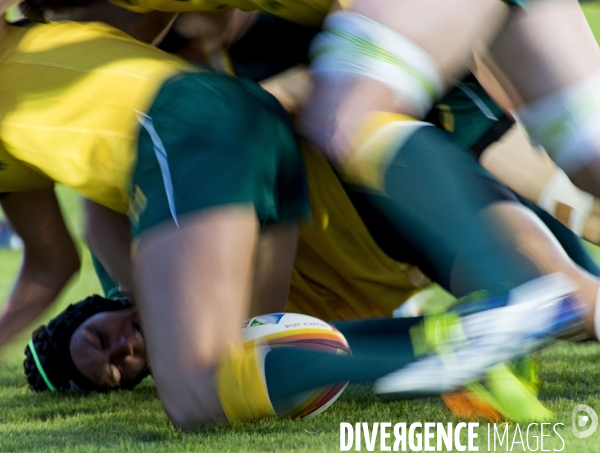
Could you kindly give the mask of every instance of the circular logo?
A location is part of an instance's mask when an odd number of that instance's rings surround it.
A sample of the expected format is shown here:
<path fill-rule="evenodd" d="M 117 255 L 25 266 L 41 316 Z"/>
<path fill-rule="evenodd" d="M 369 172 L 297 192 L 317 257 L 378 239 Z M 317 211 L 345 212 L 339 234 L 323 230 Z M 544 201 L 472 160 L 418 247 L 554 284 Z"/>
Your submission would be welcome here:
<path fill-rule="evenodd" d="M 596 412 L 590 407 L 586 405 L 578 405 L 574 407 L 572 415 L 572 430 L 575 437 L 580 438 L 586 438 L 591 436 L 595 432 L 598 427 L 598 417 Z M 591 419 L 591 424 L 588 428 L 580 432 L 579 428 L 584 428 Z M 585 416 L 581 413 L 587 414 Z"/>

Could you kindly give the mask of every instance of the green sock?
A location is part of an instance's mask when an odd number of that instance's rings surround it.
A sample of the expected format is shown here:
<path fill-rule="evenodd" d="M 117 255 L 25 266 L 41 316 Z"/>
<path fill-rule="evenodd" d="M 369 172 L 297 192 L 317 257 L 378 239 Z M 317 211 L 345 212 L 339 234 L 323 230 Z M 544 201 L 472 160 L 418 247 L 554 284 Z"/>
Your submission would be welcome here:
<path fill-rule="evenodd" d="M 279 348 L 268 352 L 265 361 L 265 375 L 268 392 L 273 403 L 311 389 L 346 381 L 357 383 L 371 382 L 415 361 L 409 331 L 410 327 L 421 320 L 421 318 L 409 318 L 407 319 L 373 320 L 340 323 L 335 326 L 346 336 L 352 350 L 352 356 L 345 356 L 332 353 L 301 348 Z"/>
<path fill-rule="evenodd" d="M 345 183 L 345 189 L 376 242 L 392 258 L 418 266 L 423 272 L 457 297 L 461 297 L 473 291 L 486 290 L 493 294 L 501 294 L 513 287 L 539 276 L 539 272 L 534 264 L 518 251 L 510 237 L 506 236 L 499 221 L 482 215 L 493 204 L 501 202 L 519 203 L 513 194 L 455 142 L 451 135 L 435 127 L 422 125 L 405 142 L 388 156 L 389 160 L 382 169 L 382 187 L 377 189 L 358 183 Z"/>

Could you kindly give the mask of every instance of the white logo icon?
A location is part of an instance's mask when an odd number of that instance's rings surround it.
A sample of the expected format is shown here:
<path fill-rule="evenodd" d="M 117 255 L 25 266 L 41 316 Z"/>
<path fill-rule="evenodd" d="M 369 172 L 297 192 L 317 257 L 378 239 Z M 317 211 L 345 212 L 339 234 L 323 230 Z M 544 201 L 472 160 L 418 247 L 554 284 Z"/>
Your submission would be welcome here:
<path fill-rule="evenodd" d="M 572 415 L 572 430 L 575 437 L 580 438 L 586 438 L 591 436 L 595 432 L 598 427 L 598 417 L 596 412 L 590 407 L 586 405 L 578 405 L 574 407 Z M 582 431 L 580 429 L 585 427 L 591 419 L 591 425 L 586 429 Z M 584 411 L 587 415 L 580 414 Z"/>

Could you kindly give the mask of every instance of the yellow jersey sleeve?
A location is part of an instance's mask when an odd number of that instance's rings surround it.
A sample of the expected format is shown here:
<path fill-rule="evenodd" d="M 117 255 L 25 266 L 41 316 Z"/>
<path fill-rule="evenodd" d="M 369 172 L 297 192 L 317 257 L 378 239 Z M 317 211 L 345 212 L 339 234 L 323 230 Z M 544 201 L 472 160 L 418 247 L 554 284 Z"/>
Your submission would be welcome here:
<path fill-rule="evenodd" d="M 321 23 L 331 6 L 332 0 L 109 0 L 113 3 L 126 9 L 136 12 L 164 11 L 166 12 L 215 11 L 231 9 L 238 9 L 246 11 L 257 11 L 269 13 L 290 21 L 305 25 L 316 26 Z"/>

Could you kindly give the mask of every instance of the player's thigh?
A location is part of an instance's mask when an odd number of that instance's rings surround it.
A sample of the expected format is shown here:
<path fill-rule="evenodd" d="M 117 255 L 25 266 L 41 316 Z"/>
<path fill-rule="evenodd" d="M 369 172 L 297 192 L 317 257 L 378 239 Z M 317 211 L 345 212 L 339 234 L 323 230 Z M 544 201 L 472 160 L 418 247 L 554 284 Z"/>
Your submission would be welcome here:
<path fill-rule="evenodd" d="M 315 42 L 315 60 L 312 67 L 314 87 L 310 100 L 301 117 L 302 132 L 323 151 L 334 165 L 342 165 L 352 151 L 354 143 L 369 113 L 375 111 L 399 113 L 422 119 L 453 78 L 461 75 L 474 46 L 479 42 L 486 44 L 500 27 L 507 11 L 506 5 L 497 0 L 452 0 L 441 2 L 433 0 L 356 0 L 346 13 L 335 12 L 326 19 L 323 33 Z"/>
<path fill-rule="evenodd" d="M 498 0 L 355 0 L 349 9 L 365 16 L 401 34 L 421 47 L 433 57 L 444 75 L 454 76 L 463 69 L 465 61 L 469 58 L 474 42 L 488 42 L 498 32 L 506 17 L 507 7 Z"/>
<path fill-rule="evenodd" d="M 491 54 L 502 74 L 497 80 L 502 80 L 507 77 L 520 96 L 511 100 L 517 106 L 534 100 L 595 73 L 600 69 L 600 54 L 597 43 L 576 0 L 557 0 L 551 1 L 533 0 L 528 2 L 527 9 L 512 8 L 510 18 L 491 48 Z"/>

